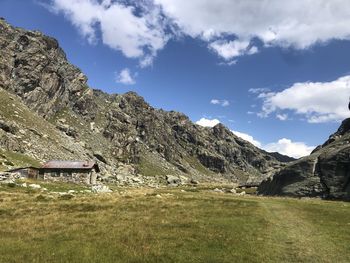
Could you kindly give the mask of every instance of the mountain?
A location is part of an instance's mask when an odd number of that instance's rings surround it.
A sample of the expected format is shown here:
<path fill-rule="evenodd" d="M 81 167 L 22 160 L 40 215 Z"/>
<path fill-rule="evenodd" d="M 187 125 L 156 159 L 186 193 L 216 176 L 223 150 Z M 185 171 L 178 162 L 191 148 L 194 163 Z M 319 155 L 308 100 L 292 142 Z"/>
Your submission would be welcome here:
<path fill-rule="evenodd" d="M 328 140 L 323 145 L 319 146 L 308 156 L 300 159 L 292 163 L 274 175 L 273 178 L 265 180 L 258 188 L 259 194 L 270 195 L 280 195 L 300 197 L 308 196 L 309 197 L 319 197 L 329 199 L 333 199 L 350 200 L 350 118 L 343 121 L 337 132 L 330 136 Z"/>
<path fill-rule="evenodd" d="M 296 160 L 298 160 L 294 158 L 286 155 L 281 154 L 277 152 L 269 152 L 268 154 L 272 156 L 279 161 L 284 163 L 288 163 Z"/>
<path fill-rule="evenodd" d="M 220 123 L 212 128 L 204 128 L 193 123 L 183 114 L 172 111 L 168 112 L 152 107 L 133 91 L 123 94 L 108 94 L 88 87 L 87 78 L 79 69 L 68 62 L 65 54 L 56 40 L 37 31 L 29 31 L 11 26 L 2 18 L 0 24 L 0 129 L 0 169 L 7 169 L 14 166 L 36 164 L 52 159 L 67 159 L 71 160 L 94 159 L 99 162 L 101 169 L 101 179 L 121 183 L 137 183 L 142 182 L 151 184 L 164 181 L 165 175 L 175 175 L 187 179 L 230 182 L 235 181 L 242 183 L 259 183 L 284 165 L 271 154 L 261 150 L 250 143 L 236 136 Z"/>

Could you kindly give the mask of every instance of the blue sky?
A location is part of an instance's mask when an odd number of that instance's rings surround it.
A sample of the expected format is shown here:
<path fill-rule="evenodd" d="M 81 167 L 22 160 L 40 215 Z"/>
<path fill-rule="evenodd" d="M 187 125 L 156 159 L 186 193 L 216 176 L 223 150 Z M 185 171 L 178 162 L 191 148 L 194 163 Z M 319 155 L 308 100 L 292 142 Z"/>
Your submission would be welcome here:
<path fill-rule="evenodd" d="M 154 107 L 183 112 L 195 122 L 202 120 L 199 124 L 212 125 L 220 121 L 240 136 L 267 150 L 276 151 L 296 157 L 308 154 L 313 147 L 322 143 L 337 129 L 341 120 L 349 116 L 347 106 L 350 88 L 350 2 L 318 0 L 284 4 L 276 0 L 271 0 L 268 5 L 261 6 L 262 1 L 224 0 L 220 1 L 198 0 L 189 1 L 181 0 L 105 1 L 89 0 L 0 0 L 0 15 L 13 25 L 33 30 L 39 30 L 58 39 L 70 62 L 78 66 L 88 77 L 90 86 L 111 93 L 123 93 L 130 90 L 135 91 L 145 98 Z"/>

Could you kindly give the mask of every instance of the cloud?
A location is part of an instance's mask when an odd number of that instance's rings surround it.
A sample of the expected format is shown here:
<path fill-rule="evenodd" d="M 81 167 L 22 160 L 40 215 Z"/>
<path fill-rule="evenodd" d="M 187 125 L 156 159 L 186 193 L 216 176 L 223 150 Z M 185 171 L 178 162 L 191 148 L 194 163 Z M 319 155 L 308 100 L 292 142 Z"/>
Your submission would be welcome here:
<path fill-rule="evenodd" d="M 316 43 L 326 42 L 332 39 L 350 40 L 350 28 L 346 25 L 350 24 L 350 9 L 347 0 L 330 1 L 326 0 L 315 0 L 296 2 L 291 1 L 287 3 L 277 0 L 271 0 L 268 5 L 263 1 L 255 0 L 251 1 L 239 0 L 222 0 L 218 3 L 210 0 L 156 0 L 132 2 L 120 1 L 75 0 L 51 0 L 51 9 L 58 13 L 63 13 L 90 43 L 98 42 L 97 35 L 101 34 L 103 43 L 114 49 L 120 50 L 126 56 L 130 58 L 142 58 L 141 66 L 149 65 L 156 55 L 157 51 L 162 49 L 170 38 L 182 34 L 200 38 L 209 43 L 209 48 L 215 52 L 226 61 L 231 60 L 235 57 L 254 54 L 258 52 L 258 48 L 251 44 L 255 38 L 259 39 L 267 46 L 293 47 L 299 49 L 305 49 Z M 233 36 L 237 39 L 231 41 L 227 40 L 227 36 Z"/>
<path fill-rule="evenodd" d="M 227 100 L 223 100 L 221 105 L 224 107 L 226 107 L 230 105 L 229 101 Z"/>
<path fill-rule="evenodd" d="M 276 118 L 282 121 L 288 120 L 288 114 L 276 114 Z"/>
<path fill-rule="evenodd" d="M 222 107 L 226 107 L 230 105 L 230 102 L 228 100 L 224 100 L 212 99 L 210 102 L 211 104 L 216 105 L 221 105 Z"/>
<path fill-rule="evenodd" d="M 141 58 L 141 66 L 149 65 L 156 54 L 158 50 L 162 49 L 169 39 L 164 30 L 164 21 L 161 19 L 160 10 L 153 5 L 140 4 L 137 6 L 128 6 L 120 1 L 116 1 L 78 0 L 73 1 L 69 0 L 52 0 L 52 5 L 51 10 L 57 13 L 63 13 L 66 17 L 90 43 L 94 43 L 98 41 L 98 35 L 101 34 L 103 43 L 113 49 L 121 51 L 128 58 Z M 138 6 L 138 15 L 134 14 Z"/>
<path fill-rule="evenodd" d="M 267 117 L 273 112 L 286 110 L 290 110 L 296 114 L 303 116 L 309 123 L 317 123 L 339 121 L 349 117 L 350 116 L 348 108 L 347 108 L 350 91 L 350 76 L 346 76 L 330 82 L 313 82 L 295 83 L 290 87 L 280 92 L 274 93 L 260 93 L 257 97 L 263 100 L 262 110 L 259 115 L 261 117 Z"/>
<path fill-rule="evenodd" d="M 309 146 L 303 142 L 293 142 L 292 140 L 284 138 L 272 143 L 264 144 L 257 140 L 252 136 L 246 133 L 241 132 L 233 130 L 231 130 L 232 133 L 239 137 L 268 152 L 278 152 L 284 155 L 290 156 L 291 157 L 298 158 L 309 155 L 316 146 Z M 213 127 L 221 122 L 217 119 L 213 119 L 201 118 L 196 124 L 206 127 Z"/>
<path fill-rule="evenodd" d="M 155 0 L 156 3 L 161 5 L 166 15 L 172 18 L 179 28 L 187 34 L 193 37 L 201 37 L 203 40 L 208 41 L 222 36 L 231 35 L 236 36 L 239 41 L 249 41 L 255 38 L 259 39 L 267 46 L 274 45 L 272 46 L 293 47 L 299 49 L 307 48 L 316 43 L 326 42 L 332 39 L 350 39 L 350 10 L 348 0 L 337 0 L 333 1 L 325 0 L 291 1 L 270 0 L 270 1 L 253 0 L 249 1 L 243 0 L 222 0 L 218 1 L 206 0 Z"/>
<path fill-rule="evenodd" d="M 270 143 L 264 146 L 263 149 L 269 152 L 278 152 L 282 154 L 296 158 L 298 158 L 309 155 L 315 147 L 316 146 L 307 146 L 305 143 L 301 142 L 293 142 L 289 139 L 284 138 L 279 140 L 275 143 Z"/>
<path fill-rule="evenodd" d="M 254 139 L 254 137 L 248 134 L 237 131 L 231 130 L 232 133 L 241 138 L 251 143 L 257 147 L 261 148 L 262 144 L 258 141 Z"/>
<path fill-rule="evenodd" d="M 254 46 L 250 47 L 250 42 L 248 41 L 242 41 L 236 40 L 232 41 L 218 40 L 209 44 L 209 48 L 222 58 L 227 61 L 232 60 L 233 58 L 241 56 L 247 54 L 251 55 L 258 52 L 258 48 Z"/>
<path fill-rule="evenodd" d="M 247 91 L 253 94 L 258 94 L 265 93 L 271 90 L 268 89 L 266 88 L 252 88 Z"/>
<path fill-rule="evenodd" d="M 117 83 L 121 83 L 127 85 L 132 85 L 136 83 L 136 82 L 134 78 L 131 74 L 129 69 L 127 68 L 124 69 L 118 73 L 116 73 L 116 81 Z M 136 74 L 133 75 L 136 76 Z"/>
<path fill-rule="evenodd" d="M 213 119 L 201 118 L 200 120 L 196 122 L 196 124 L 204 127 L 213 127 L 220 123 L 221 122 L 217 119 Z"/>
<path fill-rule="evenodd" d="M 154 58 L 159 50 L 163 49 L 169 39 L 181 36 L 189 36 L 193 38 L 198 38 L 207 43 L 209 48 L 225 61 L 219 65 L 232 65 L 236 63 L 236 58 L 245 55 L 252 55 L 259 51 L 255 44 L 257 40 L 262 43 L 264 47 L 274 46 L 283 47 L 291 47 L 297 49 L 305 49 L 317 43 L 324 43 L 333 39 L 344 40 L 350 40 L 350 8 L 348 0 L 332 0 L 285 1 L 275 0 L 266 1 L 256 0 L 222 0 L 218 1 L 206 0 L 148 0 L 144 1 L 104 0 L 50 0 L 51 5 L 49 9 L 56 13 L 62 13 L 79 31 L 90 43 L 97 43 L 101 35 L 103 43 L 113 49 L 121 51 L 127 58 L 140 58 L 140 66 L 145 67 L 151 65 Z"/>
<path fill-rule="evenodd" d="M 309 146 L 302 142 L 293 142 L 292 140 L 284 138 L 277 141 L 278 142 L 269 143 L 265 145 L 264 145 L 259 141 L 257 140 L 252 136 L 248 134 L 237 131 L 232 131 L 235 135 L 239 137 L 268 152 L 278 152 L 281 154 L 296 158 L 298 158 L 309 155 L 315 147 L 316 146 Z"/>

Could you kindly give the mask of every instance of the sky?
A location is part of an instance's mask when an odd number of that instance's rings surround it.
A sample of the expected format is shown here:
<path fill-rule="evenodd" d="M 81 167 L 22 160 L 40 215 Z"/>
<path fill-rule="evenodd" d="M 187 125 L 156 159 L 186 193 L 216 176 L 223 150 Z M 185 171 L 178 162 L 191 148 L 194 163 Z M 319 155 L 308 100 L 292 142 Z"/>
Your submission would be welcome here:
<path fill-rule="evenodd" d="M 212 126 L 221 122 L 237 135 L 268 151 L 275 151 L 298 158 L 307 155 L 336 131 L 342 120 L 350 116 L 348 105 L 350 91 L 350 2 L 346 0 L 265 1 L 261 0 L 138 0 L 0 0 L 0 16 L 5 18 L 12 25 L 32 30 L 38 30 L 57 39 L 67 55 L 69 61 L 79 67 L 87 76 L 89 86 L 110 93 L 120 93 L 135 91 L 154 107 L 182 112 L 199 125 Z"/>

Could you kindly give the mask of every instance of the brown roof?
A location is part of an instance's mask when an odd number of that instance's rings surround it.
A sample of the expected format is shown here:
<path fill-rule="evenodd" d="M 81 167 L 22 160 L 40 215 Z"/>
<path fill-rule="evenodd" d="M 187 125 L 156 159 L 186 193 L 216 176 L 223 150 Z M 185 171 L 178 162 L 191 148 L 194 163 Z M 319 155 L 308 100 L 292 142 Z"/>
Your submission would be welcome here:
<path fill-rule="evenodd" d="M 92 161 L 59 161 L 53 160 L 55 161 L 49 161 L 43 164 L 42 169 L 84 169 L 88 170 L 95 169 L 97 173 L 98 171 L 99 173 L 99 168 L 96 162 Z"/>

